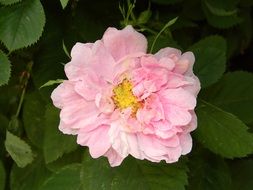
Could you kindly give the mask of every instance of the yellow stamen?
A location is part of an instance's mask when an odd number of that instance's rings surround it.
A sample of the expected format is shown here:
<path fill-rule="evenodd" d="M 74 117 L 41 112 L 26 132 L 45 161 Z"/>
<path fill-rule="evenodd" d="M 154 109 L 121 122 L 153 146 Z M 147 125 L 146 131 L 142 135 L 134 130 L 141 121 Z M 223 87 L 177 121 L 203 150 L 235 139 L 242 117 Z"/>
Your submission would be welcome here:
<path fill-rule="evenodd" d="M 132 114 L 136 114 L 137 111 L 141 106 L 142 105 L 141 102 L 139 102 L 132 92 L 132 89 L 133 87 L 131 83 L 128 79 L 124 79 L 122 82 L 113 89 L 114 95 L 112 98 L 117 108 L 122 109 L 120 110 L 125 109 L 131 107 L 132 111 Z"/>

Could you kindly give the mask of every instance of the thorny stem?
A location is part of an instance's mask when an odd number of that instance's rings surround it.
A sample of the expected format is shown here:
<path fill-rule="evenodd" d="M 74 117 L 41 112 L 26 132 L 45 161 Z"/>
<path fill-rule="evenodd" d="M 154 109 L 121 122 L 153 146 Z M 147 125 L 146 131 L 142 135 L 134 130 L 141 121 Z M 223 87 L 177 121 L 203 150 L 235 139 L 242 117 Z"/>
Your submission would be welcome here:
<path fill-rule="evenodd" d="M 29 61 L 31 62 L 28 62 L 27 66 L 27 70 L 25 71 L 25 75 L 24 84 L 22 85 L 22 89 L 21 98 L 20 96 L 18 107 L 15 115 L 16 119 L 19 115 L 21 110 L 25 95 L 28 82 L 30 77 L 30 73 L 32 69 L 33 63 L 33 61 Z"/>

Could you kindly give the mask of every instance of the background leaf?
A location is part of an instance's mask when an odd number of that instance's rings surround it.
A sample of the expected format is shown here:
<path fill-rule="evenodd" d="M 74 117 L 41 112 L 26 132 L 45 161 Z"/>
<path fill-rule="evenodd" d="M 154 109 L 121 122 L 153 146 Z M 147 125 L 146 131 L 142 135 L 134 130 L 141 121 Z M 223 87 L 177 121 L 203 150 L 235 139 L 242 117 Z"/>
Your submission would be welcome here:
<path fill-rule="evenodd" d="M 43 8 L 39 0 L 24 0 L 20 3 L 16 4 L 12 6 L 8 6 L 0 8 L 0 40 L 5 44 L 9 51 L 12 51 L 21 48 L 26 47 L 34 43 L 38 40 L 42 33 L 45 22 L 45 17 L 44 13 Z"/>
<path fill-rule="evenodd" d="M 226 42 L 222 37 L 218 36 L 210 36 L 206 38 L 199 41 L 189 48 L 194 53 L 196 60 L 195 64 L 194 65 L 194 72 L 199 78 L 201 83 L 201 87 L 204 88 L 218 81 L 219 78 L 221 77 L 225 70 L 226 56 Z"/>
<path fill-rule="evenodd" d="M 0 161 L 0 190 L 4 190 L 5 189 L 5 185 L 6 175 L 4 166 L 1 160 Z"/>
<path fill-rule="evenodd" d="M 220 81 L 216 84 L 204 90 L 201 95 L 207 101 L 226 111 L 230 112 L 237 116 L 242 120 L 247 123 L 253 122 L 253 74 L 246 72 L 239 71 L 235 72 L 228 73 L 222 77 Z"/>
<path fill-rule="evenodd" d="M 65 80 L 61 79 L 58 79 L 54 80 L 50 80 L 41 86 L 40 88 L 45 88 L 43 87 L 51 86 L 55 84 L 59 84 L 63 82 Z"/>
<path fill-rule="evenodd" d="M 232 181 L 229 168 L 227 164 L 223 159 L 216 155 L 214 155 L 207 151 L 203 149 L 201 149 L 191 155 L 190 156 L 189 165 L 190 169 L 189 176 L 189 184 L 187 190 L 230 190 L 232 187 Z"/>
<path fill-rule="evenodd" d="M 230 0 L 232 1 L 225 0 L 221 1 L 217 0 L 202 0 L 202 4 L 203 10 L 206 16 L 208 22 L 213 26 L 219 28 L 228 28 L 240 23 L 243 20 L 238 16 L 237 11 L 236 5 L 238 1 L 239 0 Z"/>
<path fill-rule="evenodd" d="M 45 114 L 45 134 L 43 150 L 44 150 L 44 155 L 46 163 L 52 162 L 60 157 L 65 153 L 71 152 L 77 148 L 76 138 L 75 136 L 67 135 L 63 134 L 58 128 L 59 122 L 59 110 L 56 108 L 52 106 L 47 106 Z"/>
<path fill-rule="evenodd" d="M 0 79 L 0 86 L 8 83 L 11 73 L 11 65 L 9 60 L 7 56 L 8 55 L 5 55 L 0 49 L 0 72 L 1 70 Z"/>
<path fill-rule="evenodd" d="M 83 190 L 92 190 L 96 189 L 107 190 L 126 190 L 130 189 L 147 190 L 147 189 L 152 190 L 184 190 L 184 187 L 187 183 L 187 176 L 186 172 L 188 171 L 185 161 L 182 160 L 176 164 L 154 163 L 147 161 L 141 161 L 128 157 L 119 167 L 111 168 L 108 162 L 105 158 L 102 158 L 94 160 L 90 156 L 86 154 L 83 162 L 81 175 L 81 179 L 83 186 Z"/>
<path fill-rule="evenodd" d="M 71 165 L 68 165 L 64 167 L 58 171 L 45 181 L 41 187 L 40 186 L 39 190 L 79 190 L 81 186 L 80 176 L 81 164 L 75 164 Z"/>
<path fill-rule="evenodd" d="M 34 157 L 30 146 L 23 140 L 18 137 L 7 131 L 6 133 L 6 137 L 5 146 L 7 151 L 19 167 L 24 167 L 33 161 Z"/>
<path fill-rule="evenodd" d="M 33 70 L 32 71 L 32 79 L 35 86 L 39 90 L 42 95 L 43 99 L 45 99 L 49 104 L 50 97 L 53 87 L 43 88 L 40 89 L 41 86 L 50 80 L 63 79 L 65 76 L 64 72 L 64 67 L 63 63 L 66 63 L 68 60 L 66 56 L 62 47 L 63 31 L 64 30 L 63 26 L 63 22 L 61 12 L 61 7 L 58 7 L 57 11 L 51 12 L 50 10 L 46 11 L 46 16 L 48 20 L 45 26 L 45 30 L 42 37 L 39 49 L 37 53 L 35 53 Z M 47 6 L 52 6 L 51 4 Z"/>
<path fill-rule="evenodd" d="M 76 163 L 80 163 L 82 162 L 83 154 L 83 147 L 81 148 L 76 150 L 69 153 L 64 154 L 63 156 L 54 161 L 47 164 L 46 165 L 47 168 L 51 171 L 55 172 L 64 167 L 67 165 L 73 164 Z"/>
<path fill-rule="evenodd" d="M 24 128 L 28 138 L 30 139 L 33 144 L 39 148 L 43 147 L 45 124 L 44 120 L 45 120 L 44 116 L 45 110 L 45 103 L 42 99 L 41 95 L 37 92 L 34 92 L 30 94 L 27 94 L 25 99 L 23 113 Z"/>
<path fill-rule="evenodd" d="M 241 121 L 233 115 L 205 102 L 200 104 L 197 109 L 198 123 L 198 127 L 196 131 L 196 137 L 205 147 L 218 154 L 222 156 L 227 158 L 242 157 L 246 156 L 249 154 L 253 153 L 253 135 L 247 131 L 248 127 Z"/>
<path fill-rule="evenodd" d="M 70 0 L 60 0 L 62 8 L 63 8 L 64 10 L 67 5 L 69 1 Z"/>
<path fill-rule="evenodd" d="M 238 160 L 233 163 L 230 163 L 232 174 L 233 184 L 233 186 L 232 190 L 252 190 L 253 186 L 253 180 L 252 182 L 253 174 L 253 159 L 249 159 L 245 160 Z"/>
<path fill-rule="evenodd" d="M 51 172 L 46 168 L 44 163 L 43 156 L 39 154 L 36 160 L 31 164 L 30 164 L 24 168 L 20 168 L 15 165 L 14 164 L 11 171 L 10 180 L 11 178 L 10 184 L 11 190 L 37 190 L 42 184 L 51 174 Z"/>
<path fill-rule="evenodd" d="M 5 148 L 4 143 L 6 136 L 6 130 L 8 126 L 9 121 L 8 120 L 5 116 L 0 113 L 0 148 L 1 146 L 0 153 L 0 160 L 5 157 L 6 152 L 4 151 L 6 151 Z"/>
<path fill-rule="evenodd" d="M 0 0 L 0 4 L 6 5 L 10 5 L 21 1 L 23 0 Z"/>

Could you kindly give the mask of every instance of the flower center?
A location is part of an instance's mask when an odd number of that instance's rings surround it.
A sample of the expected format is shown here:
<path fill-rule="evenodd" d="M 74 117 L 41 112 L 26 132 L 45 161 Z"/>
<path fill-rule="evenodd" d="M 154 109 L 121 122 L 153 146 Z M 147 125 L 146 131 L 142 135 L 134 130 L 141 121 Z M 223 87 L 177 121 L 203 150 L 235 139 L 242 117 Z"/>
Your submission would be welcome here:
<path fill-rule="evenodd" d="M 122 82 L 113 89 L 114 95 L 112 98 L 117 108 L 122 109 L 120 110 L 125 109 L 131 107 L 132 111 L 132 114 L 136 114 L 137 111 L 141 106 L 142 105 L 141 102 L 139 102 L 132 92 L 132 89 L 133 87 L 131 83 L 128 79 L 124 79 Z"/>

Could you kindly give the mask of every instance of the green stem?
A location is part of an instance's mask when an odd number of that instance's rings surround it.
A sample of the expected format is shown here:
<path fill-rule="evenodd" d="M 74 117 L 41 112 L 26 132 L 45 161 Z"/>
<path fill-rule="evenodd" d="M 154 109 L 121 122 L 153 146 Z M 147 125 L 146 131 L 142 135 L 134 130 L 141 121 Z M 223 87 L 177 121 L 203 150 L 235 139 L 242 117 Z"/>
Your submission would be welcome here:
<path fill-rule="evenodd" d="M 33 63 L 32 61 L 28 63 L 27 68 L 27 72 L 26 70 L 27 74 L 27 78 L 25 80 L 21 95 L 21 97 L 20 97 L 18 106 L 15 116 L 17 118 L 19 116 L 23 103 L 25 95 L 28 82 L 30 77 L 30 73 L 32 68 Z"/>
<path fill-rule="evenodd" d="M 159 37 L 164 31 L 166 29 L 175 23 L 178 18 L 178 17 L 175 18 L 166 23 L 164 26 L 156 36 L 151 46 L 150 53 L 153 53 L 154 46 L 156 42 Z"/>

